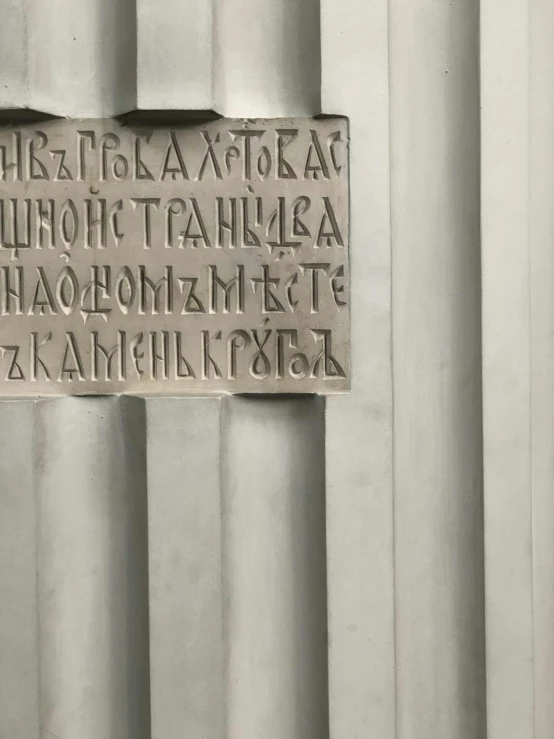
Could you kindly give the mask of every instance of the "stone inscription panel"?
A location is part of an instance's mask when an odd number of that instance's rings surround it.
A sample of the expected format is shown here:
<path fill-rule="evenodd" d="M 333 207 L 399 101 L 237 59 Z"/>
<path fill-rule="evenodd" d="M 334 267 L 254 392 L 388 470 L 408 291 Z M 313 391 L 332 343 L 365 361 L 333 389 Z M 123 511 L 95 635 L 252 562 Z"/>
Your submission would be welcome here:
<path fill-rule="evenodd" d="M 335 393 L 349 388 L 348 133 L 346 119 L 283 119 L 275 120 L 224 120 L 169 129 L 126 127 L 113 120 L 51 122 L 17 128 L 0 128 L 0 395 L 13 396 L 107 393 L 173 394 L 222 392 L 259 393 Z"/>

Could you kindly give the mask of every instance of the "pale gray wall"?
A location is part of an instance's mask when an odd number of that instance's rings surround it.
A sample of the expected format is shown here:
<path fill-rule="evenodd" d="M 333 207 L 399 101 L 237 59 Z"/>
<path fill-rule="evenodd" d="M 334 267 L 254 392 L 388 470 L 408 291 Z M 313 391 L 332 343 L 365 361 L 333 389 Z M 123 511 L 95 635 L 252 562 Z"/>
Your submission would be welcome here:
<path fill-rule="evenodd" d="M 331 739 L 541 739 L 554 733 L 552 661 L 552 357 L 552 92 L 554 13 L 548 0 L 421 0 L 156 0 L 0 0 L 0 108 L 31 109 L 71 117 L 112 115 L 132 110 L 215 111 L 236 117 L 347 114 L 351 130 L 352 392 L 347 396 L 318 399 L 187 399 L 3 402 L 0 409 L 0 737 L 24 739 L 37 736 L 39 717 L 62 739 L 136 739 L 144 731 L 150 692 L 153 739 L 196 737 L 208 739 L 324 739 L 328 715 Z M 39 674 L 86 674 L 93 684 L 88 703 L 61 691 L 53 681 L 39 691 Z M 74 554 L 60 559 L 47 543 L 67 536 Z M 73 593 L 72 572 L 84 579 L 77 604 L 62 593 Z M 148 501 L 148 541 L 135 506 Z M 127 650 L 129 618 L 140 650 Z M 61 607 L 64 623 L 46 608 Z M 149 603 L 149 629 L 140 614 Z M 106 691 L 107 669 L 116 691 Z M 88 653 L 96 668 L 83 671 Z"/>

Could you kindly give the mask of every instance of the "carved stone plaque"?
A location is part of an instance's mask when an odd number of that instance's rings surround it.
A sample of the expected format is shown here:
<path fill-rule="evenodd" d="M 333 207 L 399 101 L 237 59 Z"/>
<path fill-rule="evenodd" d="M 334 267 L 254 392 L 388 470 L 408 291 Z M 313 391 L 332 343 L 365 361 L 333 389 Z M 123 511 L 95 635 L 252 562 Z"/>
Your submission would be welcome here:
<path fill-rule="evenodd" d="M 18 396 L 111 393 L 170 394 L 223 392 L 258 393 L 334 393 L 349 388 L 348 135 L 346 119 L 283 119 L 275 120 L 227 120 L 170 128 L 126 127 L 115 121 L 55 121 L 44 124 L 0 129 L 0 395 Z"/>

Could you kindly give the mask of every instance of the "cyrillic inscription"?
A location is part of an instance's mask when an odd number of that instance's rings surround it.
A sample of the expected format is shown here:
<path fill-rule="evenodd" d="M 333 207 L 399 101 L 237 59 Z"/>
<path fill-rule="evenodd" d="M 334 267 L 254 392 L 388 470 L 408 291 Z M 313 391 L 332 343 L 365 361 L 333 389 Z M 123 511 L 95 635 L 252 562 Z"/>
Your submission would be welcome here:
<path fill-rule="evenodd" d="M 344 119 L 288 119 L 284 120 L 226 120 L 171 129 L 125 127 L 114 121 L 55 121 L 43 125 L 0 129 L 0 396 L 108 393 L 303 392 L 334 393 L 349 387 L 348 134 Z"/>

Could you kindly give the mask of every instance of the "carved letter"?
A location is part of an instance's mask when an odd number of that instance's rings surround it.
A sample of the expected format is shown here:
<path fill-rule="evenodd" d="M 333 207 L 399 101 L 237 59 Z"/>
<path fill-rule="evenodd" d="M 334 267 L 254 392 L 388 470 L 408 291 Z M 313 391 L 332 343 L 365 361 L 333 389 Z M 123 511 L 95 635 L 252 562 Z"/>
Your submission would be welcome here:
<path fill-rule="evenodd" d="M 77 141 L 78 145 L 77 160 L 77 181 L 84 181 L 86 177 L 86 151 L 85 144 L 88 140 L 88 150 L 91 151 L 96 148 L 96 140 L 95 131 L 77 131 Z"/>
<path fill-rule="evenodd" d="M 76 339 L 73 332 L 65 332 L 66 342 L 63 356 L 58 378 L 60 382 L 65 380 L 67 374 L 69 380 L 73 381 L 75 374 L 79 381 L 85 381 L 85 378 L 82 361 Z M 71 361 L 72 364 L 67 363 Z"/>
<path fill-rule="evenodd" d="M 129 168 L 129 164 L 127 159 L 123 155 L 119 154 L 113 158 L 111 167 L 112 173 L 115 180 L 120 181 L 125 180 L 128 174 Z"/>
<path fill-rule="evenodd" d="M 266 228 L 266 235 L 269 236 L 274 226 L 276 231 L 276 239 L 272 241 L 266 241 L 267 245 L 273 248 L 281 249 L 286 248 L 295 248 L 302 245 L 302 241 L 287 241 L 286 230 L 287 232 L 286 215 L 286 206 L 285 197 L 279 197 L 277 209 L 273 212 L 268 221 Z"/>
<path fill-rule="evenodd" d="M 332 240 L 334 239 L 339 247 L 343 247 L 344 243 L 333 208 L 328 197 L 323 197 L 325 212 L 322 217 L 316 240 L 316 247 L 321 247 L 324 238 L 328 247 L 332 246 Z M 325 230 L 327 226 L 327 222 L 328 220 L 331 227 L 331 231 Z"/>
<path fill-rule="evenodd" d="M 182 315 L 198 313 L 205 313 L 204 306 L 195 292 L 195 288 L 199 278 L 179 278 L 178 281 L 181 291 L 185 296 L 185 300 L 181 312 Z"/>
<path fill-rule="evenodd" d="M 54 181 L 72 181 L 73 177 L 69 169 L 65 164 L 65 158 L 68 152 L 64 149 L 60 150 L 51 150 L 50 153 L 51 158 L 55 161 L 58 156 L 59 160 L 56 172 L 54 176 Z"/>
<path fill-rule="evenodd" d="M 250 248 L 259 247 L 261 244 L 259 238 L 249 225 L 249 205 L 248 198 L 242 196 L 241 200 L 242 210 L 242 242 L 241 246 L 244 248 Z M 262 199 L 258 197 L 256 200 L 256 213 L 259 214 L 262 206 Z M 259 221 L 256 225 L 260 225 Z"/>
<path fill-rule="evenodd" d="M 209 265 L 209 312 L 213 314 L 218 312 L 217 288 L 219 287 L 223 290 L 224 296 L 223 314 L 231 312 L 231 293 L 234 286 L 236 289 L 236 300 L 237 306 L 236 313 L 240 314 L 244 313 L 245 284 L 244 283 L 244 265 L 237 265 L 236 272 L 236 277 L 226 282 L 218 277 L 216 265 Z"/>
<path fill-rule="evenodd" d="M 152 247 L 151 238 L 151 212 L 150 208 L 153 206 L 157 211 L 160 203 L 160 198 L 131 198 L 131 202 L 135 211 L 138 205 L 144 205 L 143 216 L 143 248 L 148 249 Z"/>
<path fill-rule="evenodd" d="M 99 304 L 100 300 L 109 298 L 111 290 L 111 267 L 108 265 L 99 266 L 95 265 L 91 267 L 91 280 L 84 288 L 81 297 L 81 315 L 86 324 L 89 317 L 96 316 L 101 317 L 107 323 L 108 317 L 112 310 L 111 308 L 100 308 Z M 91 308 L 84 308 L 86 297 L 90 293 L 91 301 Z"/>
<path fill-rule="evenodd" d="M 104 182 L 107 178 L 108 157 L 107 152 L 119 149 L 120 145 L 120 138 L 116 135 L 112 133 L 106 133 L 101 137 L 99 142 L 100 148 L 100 170 L 99 179 Z M 112 173 L 115 177 L 115 171 L 112 165 Z M 125 160 L 126 169 L 128 172 L 128 165 Z M 116 179 L 121 179 L 120 177 L 116 177 Z"/>
<path fill-rule="evenodd" d="M 277 175 L 279 179 L 297 179 L 297 176 L 291 164 L 284 158 L 284 150 L 298 135 L 298 129 L 276 129 L 277 137 Z"/>
<path fill-rule="evenodd" d="M 23 167 L 22 144 L 21 132 L 13 132 L 12 137 L 12 149 L 13 161 L 8 163 L 8 147 L 4 145 L 0 146 L 0 181 L 6 182 L 8 172 L 12 170 L 14 182 L 23 180 Z"/>
<path fill-rule="evenodd" d="M 105 363 L 105 372 L 104 377 L 105 381 L 112 381 L 112 361 L 116 356 L 117 377 L 120 382 L 126 379 L 125 353 L 126 349 L 126 335 L 124 331 L 118 331 L 118 335 L 117 344 L 108 350 L 99 343 L 99 333 L 94 330 L 91 334 L 91 381 L 98 381 L 98 376 L 100 356 L 104 357 Z"/>
<path fill-rule="evenodd" d="M 336 175 L 339 176 L 343 166 L 339 163 L 336 153 L 335 149 L 339 143 L 342 143 L 342 135 L 340 131 L 336 131 L 331 134 L 328 139 L 328 145 L 332 163 L 335 170 Z"/>
<path fill-rule="evenodd" d="M 48 137 L 41 131 L 35 131 L 35 137 L 28 142 L 28 166 L 29 170 L 28 177 L 31 180 L 49 180 L 49 175 L 46 167 L 36 156 L 36 152 L 46 147 L 48 143 Z"/>
<path fill-rule="evenodd" d="M 327 275 L 330 265 L 321 263 L 309 263 L 305 264 L 299 264 L 303 274 L 311 272 L 311 313 L 314 314 L 319 312 L 319 281 L 318 279 L 320 271 Z"/>
<path fill-rule="evenodd" d="M 134 178 L 136 181 L 141 180 L 155 180 L 152 174 L 141 158 L 141 140 L 145 140 L 147 144 L 149 144 L 152 136 L 152 132 L 145 134 L 135 134 L 135 142 L 134 140 L 135 147 L 134 151 L 135 153 L 135 159 Z"/>
<path fill-rule="evenodd" d="M 173 248 L 174 235 L 173 216 L 182 215 L 186 212 L 186 202 L 180 198 L 173 198 L 166 204 L 166 229 L 165 248 Z"/>
<path fill-rule="evenodd" d="M 340 278 L 344 280 L 345 274 L 344 265 L 339 265 L 331 274 L 329 278 L 331 288 L 335 302 L 339 309 L 347 305 L 347 302 L 343 300 L 341 296 L 344 295 L 345 289 L 344 283 L 338 284 L 337 283 Z"/>
<path fill-rule="evenodd" d="M 7 201 L 0 199 L 0 248 L 14 249 L 16 257 L 17 255 L 17 250 L 30 248 L 31 224 L 31 199 L 23 199 L 23 223 L 24 229 L 20 229 L 18 198 L 12 198 Z M 9 209 L 7 219 L 5 216 L 4 208 L 9 202 Z M 9 222 L 9 229 L 11 232 L 11 243 L 8 239 L 8 227 L 7 222 Z"/>
<path fill-rule="evenodd" d="M 233 380 L 237 380 L 237 350 L 243 350 L 251 344 L 251 340 L 247 332 L 243 330 L 235 330 L 230 333 L 227 340 L 228 368 L 228 379 Z"/>
<path fill-rule="evenodd" d="M 79 285 L 74 271 L 70 266 L 66 266 L 61 272 L 58 278 L 56 286 L 56 298 L 59 306 L 66 315 L 71 314 L 77 304 L 79 296 Z"/>
<path fill-rule="evenodd" d="M 28 312 L 28 315 L 35 315 L 35 309 L 39 308 L 38 315 L 45 315 L 45 308 L 48 307 L 51 315 L 57 315 L 57 311 L 55 305 L 53 296 L 43 267 L 37 267 L 38 278 L 31 306 Z M 39 292 L 42 291 L 43 297 L 39 300 Z"/>
<path fill-rule="evenodd" d="M 77 209 L 72 199 L 67 199 L 62 205 L 60 217 L 60 235 L 67 250 L 73 247 L 77 239 L 79 230 L 79 219 Z"/>
<path fill-rule="evenodd" d="M 253 138 L 260 139 L 264 134 L 264 130 L 231 130 L 230 134 L 234 141 L 238 139 L 242 141 L 243 176 L 243 180 L 248 181 L 252 180 L 252 167 L 251 163 L 252 159 L 252 152 L 251 143 Z"/>
<path fill-rule="evenodd" d="M 310 179 L 310 177 L 315 180 L 319 179 L 320 173 L 322 174 L 324 179 L 330 179 L 329 170 L 316 130 L 311 130 L 311 143 L 308 152 L 304 175 L 304 179 Z M 312 158 L 315 153 L 317 161 L 316 163 L 312 163 Z"/>
<path fill-rule="evenodd" d="M 222 197 L 216 197 L 216 222 L 217 236 L 216 247 L 221 249 L 224 245 L 224 231 L 227 231 L 230 235 L 229 247 L 234 249 L 237 245 L 238 238 L 237 231 L 237 198 L 229 198 L 229 207 L 230 215 L 229 222 L 224 220 L 223 208 L 224 200 Z"/>
<path fill-rule="evenodd" d="M 163 164 L 160 177 L 161 181 L 164 181 L 167 174 L 171 174 L 172 181 L 176 181 L 178 173 L 185 181 L 189 179 L 187 170 L 176 135 L 174 131 L 169 131 L 170 140 Z M 170 160 L 173 154 L 177 160 L 177 166 L 170 166 Z"/>
<path fill-rule="evenodd" d="M 268 358 L 264 351 L 264 348 L 272 333 L 271 329 L 265 330 L 265 335 L 262 341 L 258 336 L 258 331 L 254 329 L 251 330 L 252 336 L 256 345 L 257 352 L 250 363 L 249 371 L 253 378 L 259 380 L 265 380 L 269 375 L 271 370 L 271 366 Z"/>
<path fill-rule="evenodd" d="M 1 268 L 2 274 L 2 292 L 1 315 L 6 316 L 12 314 L 11 303 L 11 297 L 15 302 L 15 310 L 12 312 L 16 315 L 23 315 L 24 293 L 24 282 L 23 267 L 17 266 L 11 269 L 15 272 L 15 283 L 13 287 L 11 286 L 10 275 L 11 270 L 9 266 L 5 266 Z"/>
<path fill-rule="evenodd" d="M 158 315 L 160 311 L 160 304 L 161 300 L 160 295 L 161 291 L 165 286 L 165 300 L 164 313 L 169 316 L 173 311 L 173 274 L 171 266 L 166 266 L 164 276 L 156 284 L 146 276 L 146 271 L 145 266 L 139 265 L 139 281 L 138 285 L 139 305 L 139 315 L 145 315 L 147 311 L 147 289 L 149 290 L 152 297 L 151 315 Z"/>
<path fill-rule="evenodd" d="M 134 336 L 130 343 L 130 351 L 133 364 L 136 373 L 140 380 L 144 373 L 140 366 L 140 362 L 144 357 L 144 352 L 138 350 L 143 341 L 144 336 L 142 332 Z"/>
<path fill-rule="evenodd" d="M 300 196 L 293 202 L 292 209 L 292 232 L 293 236 L 302 237 L 300 236 L 310 237 L 311 234 L 307 226 L 300 220 L 300 216 L 304 215 L 310 209 L 311 201 L 309 197 L 305 196 Z"/>
<path fill-rule="evenodd" d="M 195 379 L 195 374 L 193 368 L 182 353 L 182 339 L 181 332 L 174 332 L 175 358 L 175 379 Z"/>
<path fill-rule="evenodd" d="M 209 352 L 209 347 L 213 342 L 221 340 L 221 331 L 217 332 L 214 337 L 210 339 L 209 331 L 201 331 L 201 364 L 202 380 L 209 380 L 210 368 L 211 366 L 213 368 L 215 379 L 221 379 L 222 375 L 220 369 L 211 356 Z"/>
<path fill-rule="evenodd" d="M 31 378 L 31 382 L 38 382 L 39 367 L 43 371 L 45 380 L 50 381 L 51 377 L 46 365 L 39 356 L 40 348 L 52 341 L 52 332 L 48 333 L 39 343 L 37 333 L 32 332 L 30 336 Z"/>
<path fill-rule="evenodd" d="M 151 379 L 158 379 L 158 362 L 161 362 L 162 370 L 161 379 L 167 380 L 169 372 L 169 333 L 166 331 L 159 332 L 161 339 L 161 354 L 158 354 L 157 343 L 157 336 L 158 332 L 154 331 L 149 332 L 150 375 Z"/>
<path fill-rule="evenodd" d="M 285 284 L 285 293 L 288 304 L 292 312 L 294 313 L 299 301 L 293 298 L 292 293 L 292 287 L 298 284 L 298 275 L 295 271 L 287 280 Z"/>
<path fill-rule="evenodd" d="M 20 347 L 16 345 L 9 346 L 0 346 L 0 354 L 3 359 L 6 353 L 11 355 L 9 367 L 5 377 L 5 381 L 17 381 L 26 380 L 22 369 L 17 360 L 20 349 Z"/>
<path fill-rule="evenodd" d="M 269 265 L 262 265 L 262 278 L 250 278 L 254 292 L 256 292 L 259 285 L 261 287 L 262 299 L 262 313 L 283 313 L 286 311 L 278 298 L 272 290 L 272 286 L 278 287 L 280 283 L 280 278 L 271 278 L 269 269 Z"/>
<path fill-rule="evenodd" d="M 213 141 L 212 141 L 209 135 L 206 131 L 201 131 L 201 134 L 206 144 L 206 151 L 196 179 L 200 181 L 202 180 L 208 161 L 211 162 L 214 175 L 216 179 L 222 179 L 222 174 L 213 146 L 220 141 L 220 137 L 219 132 Z"/>
<path fill-rule="evenodd" d="M 134 302 L 136 291 L 134 278 L 129 267 L 125 266 L 119 271 L 116 281 L 115 292 L 116 300 L 121 311 L 125 315 L 127 315 Z"/>
<path fill-rule="evenodd" d="M 318 378 L 321 367 L 321 375 L 323 379 L 342 378 L 346 376 L 344 370 L 336 359 L 332 355 L 332 334 L 331 330 L 312 330 L 311 332 L 315 339 L 323 342 L 323 348 L 319 354 L 312 363 L 310 375 L 313 378 Z"/>
<path fill-rule="evenodd" d="M 37 249 L 44 249 L 45 231 L 48 231 L 48 243 L 47 248 L 51 249 L 55 248 L 56 242 L 56 231 L 54 227 L 55 200 L 51 198 L 45 201 L 39 198 L 36 202 L 36 245 Z M 43 202 L 47 203 L 47 210 L 44 209 Z"/>
<path fill-rule="evenodd" d="M 190 216 L 185 230 L 180 235 L 181 247 L 185 247 L 188 240 L 191 241 L 194 248 L 198 246 L 197 241 L 200 239 L 203 243 L 203 247 L 208 248 L 211 246 L 205 225 L 195 197 L 191 197 L 190 201 L 192 206 L 192 212 Z M 191 230 L 191 225 L 194 217 L 195 221 L 196 231 Z"/>

